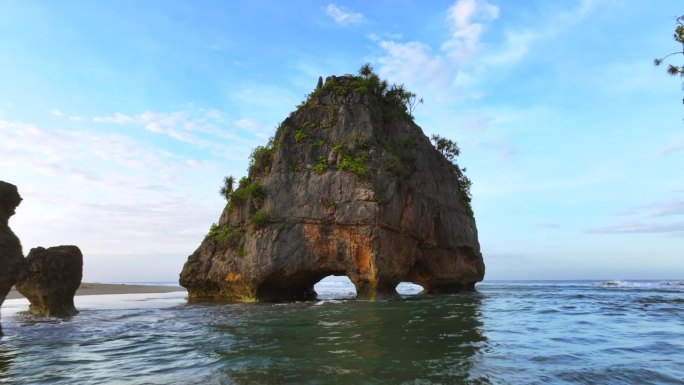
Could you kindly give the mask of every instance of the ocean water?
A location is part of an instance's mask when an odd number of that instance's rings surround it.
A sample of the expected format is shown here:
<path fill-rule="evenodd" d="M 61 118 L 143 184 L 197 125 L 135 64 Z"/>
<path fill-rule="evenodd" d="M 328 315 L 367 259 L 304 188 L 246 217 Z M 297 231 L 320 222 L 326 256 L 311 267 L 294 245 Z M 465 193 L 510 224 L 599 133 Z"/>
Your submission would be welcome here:
<path fill-rule="evenodd" d="M 272 304 L 186 304 L 182 293 L 76 297 L 81 314 L 67 320 L 33 318 L 17 312 L 26 306 L 19 300 L 7 301 L 3 309 L 3 326 L 7 335 L 0 342 L 0 384 L 590 384 L 684 384 L 684 281 L 484 282 L 475 293 L 435 296 L 418 295 L 419 287 L 402 284 L 399 290 L 403 298 L 373 302 L 353 300 L 354 289 L 348 281 L 338 278 L 318 283 L 319 301 Z"/>

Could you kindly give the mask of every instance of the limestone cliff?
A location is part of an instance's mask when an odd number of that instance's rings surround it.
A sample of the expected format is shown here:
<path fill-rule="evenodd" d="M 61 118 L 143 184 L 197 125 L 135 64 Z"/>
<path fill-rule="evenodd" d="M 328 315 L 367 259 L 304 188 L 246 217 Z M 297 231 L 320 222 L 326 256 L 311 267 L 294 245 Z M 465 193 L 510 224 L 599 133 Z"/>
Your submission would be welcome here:
<path fill-rule="evenodd" d="M 22 200 L 15 185 L 0 180 L 0 306 L 2 305 L 9 291 L 19 278 L 24 266 L 24 260 L 21 243 L 17 236 L 13 232 L 8 224 L 10 217 L 15 214 L 15 210 Z M 2 329 L 0 324 L 0 337 L 2 334 Z"/>
<path fill-rule="evenodd" d="M 242 179 L 235 191 L 227 190 L 229 201 L 218 222 L 187 261 L 180 275 L 180 284 L 188 289 L 190 299 L 221 299 L 241 301 L 271 301 L 315 298 L 314 284 L 327 275 L 346 275 L 355 284 L 358 298 L 369 299 L 394 294 L 396 285 L 403 281 L 419 284 L 429 293 L 445 293 L 471 289 L 484 277 L 484 265 L 479 246 L 475 222 L 460 170 L 437 151 L 413 120 L 399 92 L 366 76 L 328 77 L 278 128 L 268 146 L 257 148 L 252 155 L 248 177 Z"/>

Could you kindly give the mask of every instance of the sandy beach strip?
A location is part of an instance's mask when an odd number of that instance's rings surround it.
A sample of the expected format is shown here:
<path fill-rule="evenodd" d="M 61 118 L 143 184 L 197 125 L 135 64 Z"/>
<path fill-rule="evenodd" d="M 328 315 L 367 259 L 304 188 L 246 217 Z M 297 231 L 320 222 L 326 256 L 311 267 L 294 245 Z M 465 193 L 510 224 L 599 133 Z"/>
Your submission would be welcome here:
<path fill-rule="evenodd" d="M 76 296 L 91 295 L 120 294 L 162 293 L 185 291 L 187 290 L 185 288 L 178 286 L 162 286 L 146 285 L 124 284 L 113 284 L 91 283 L 82 283 L 80 287 L 76 292 Z M 14 299 L 23 298 L 23 297 L 13 286 L 6 299 Z"/>

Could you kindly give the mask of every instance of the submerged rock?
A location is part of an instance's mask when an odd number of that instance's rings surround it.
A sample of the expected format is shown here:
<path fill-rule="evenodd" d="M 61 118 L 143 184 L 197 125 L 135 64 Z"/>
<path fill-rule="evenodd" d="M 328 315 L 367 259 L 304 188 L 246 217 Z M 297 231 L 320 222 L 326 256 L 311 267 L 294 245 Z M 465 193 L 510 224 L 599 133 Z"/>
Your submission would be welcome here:
<path fill-rule="evenodd" d="M 16 285 L 18 291 L 30 301 L 30 312 L 39 315 L 61 317 L 68 317 L 78 313 L 74 305 L 74 296 L 81 283 L 83 262 L 83 256 L 79 248 L 75 246 L 67 245 L 47 248 L 39 247 L 31 249 L 26 258 L 26 267 L 24 276 Z"/>
<path fill-rule="evenodd" d="M 8 224 L 9 218 L 15 214 L 15 210 L 22 200 L 19 194 L 16 186 L 0 180 L 0 306 L 1 306 L 11 288 L 17 281 L 23 269 L 24 260 L 21 243 L 17 236 L 13 233 Z M 0 324 L 0 337 L 2 334 L 2 329 Z"/>
<path fill-rule="evenodd" d="M 327 275 L 347 275 L 356 287 L 357 298 L 370 299 L 385 295 L 396 295 L 396 285 L 404 280 L 420 285 L 429 293 L 447 293 L 474 289 L 474 284 L 484 278 L 484 265 L 479 246 L 476 226 L 462 172 L 434 147 L 413 120 L 408 109 L 389 92 L 384 92 L 361 76 L 331 76 L 300 107 L 281 123 L 268 146 L 257 148 L 252 155 L 248 177 L 242 179 L 236 191 L 227 187 L 229 201 L 217 225 L 213 226 L 199 247 L 188 259 L 180 275 L 180 284 L 188 289 L 189 299 L 222 299 L 236 301 L 272 301 L 315 298 L 314 284 Z"/>

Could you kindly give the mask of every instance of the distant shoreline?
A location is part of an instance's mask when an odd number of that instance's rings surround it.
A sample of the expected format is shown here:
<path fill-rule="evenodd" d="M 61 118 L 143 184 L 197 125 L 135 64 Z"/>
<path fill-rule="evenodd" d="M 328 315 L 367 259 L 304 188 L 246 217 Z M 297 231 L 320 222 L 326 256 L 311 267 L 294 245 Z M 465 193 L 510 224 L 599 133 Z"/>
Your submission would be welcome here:
<path fill-rule="evenodd" d="M 113 284 L 91 283 L 82 283 L 80 287 L 76 292 L 76 296 L 93 295 L 122 294 L 160 293 L 164 293 L 186 291 L 184 287 L 176 286 L 150 285 L 126 284 Z M 24 297 L 13 287 L 6 298 L 7 299 L 19 299 Z"/>

